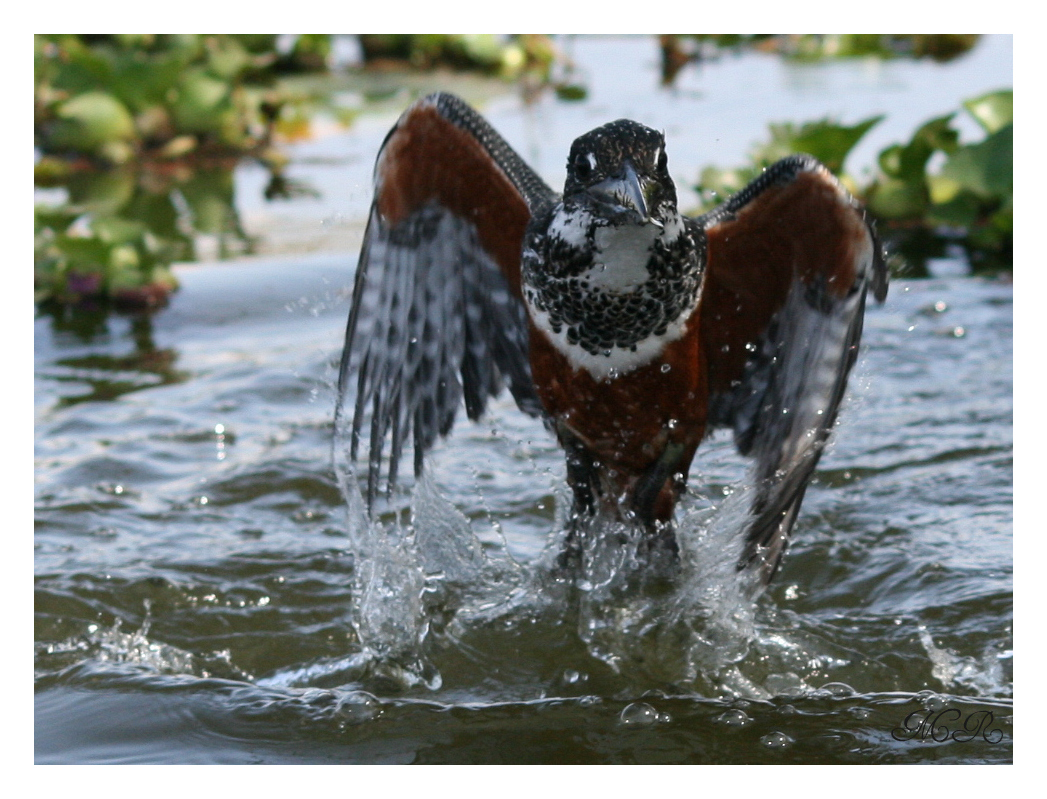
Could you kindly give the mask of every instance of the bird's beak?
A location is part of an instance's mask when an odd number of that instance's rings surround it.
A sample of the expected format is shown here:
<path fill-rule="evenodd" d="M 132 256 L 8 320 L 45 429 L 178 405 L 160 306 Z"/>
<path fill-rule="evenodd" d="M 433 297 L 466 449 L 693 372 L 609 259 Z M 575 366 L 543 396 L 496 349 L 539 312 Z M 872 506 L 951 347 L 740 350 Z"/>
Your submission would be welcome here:
<path fill-rule="evenodd" d="M 618 211 L 633 210 L 639 215 L 641 224 L 654 224 L 661 227 L 661 222 L 651 217 L 645 192 L 645 182 L 637 174 L 631 162 L 627 160 L 622 171 L 619 175 L 606 179 L 592 186 L 588 190 L 597 200 L 615 207 Z"/>

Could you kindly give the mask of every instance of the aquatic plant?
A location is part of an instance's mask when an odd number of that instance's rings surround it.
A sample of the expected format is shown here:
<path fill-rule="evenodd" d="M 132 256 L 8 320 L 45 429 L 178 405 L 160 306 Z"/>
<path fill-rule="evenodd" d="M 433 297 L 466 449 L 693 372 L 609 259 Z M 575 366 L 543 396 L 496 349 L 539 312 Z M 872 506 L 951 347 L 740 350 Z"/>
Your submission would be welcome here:
<path fill-rule="evenodd" d="M 519 34 L 507 36 L 488 34 L 373 34 L 358 36 L 365 68 L 380 69 L 406 66 L 422 70 L 446 68 L 479 72 L 524 84 L 526 94 L 532 94 L 551 87 L 562 100 L 581 100 L 587 95 L 587 87 L 573 79 L 573 65 L 547 34 Z"/>
<path fill-rule="evenodd" d="M 268 199 L 309 191 L 282 174 L 287 159 L 272 143 L 275 136 L 288 140 L 308 135 L 311 120 L 321 111 L 348 125 L 358 111 L 333 101 L 329 90 L 299 78 L 278 80 L 281 75 L 328 71 L 333 49 L 331 34 L 302 34 L 290 40 L 273 35 L 37 35 L 35 37 L 34 105 L 35 185 L 66 188 L 69 200 L 59 205 L 38 205 L 34 219 L 36 301 L 72 304 L 100 300 L 134 308 L 161 305 L 177 284 L 169 268 L 172 261 L 195 258 L 194 244 L 200 234 L 217 237 L 220 255 L 248 250 L 251 243 L 240 228 L 233 202 L 231 172 L 239 158 L 258 159 L 272 174 L 265 195 Z M 446 65 L 555 88 L 565 99 L 583 98 L 585 89 L 563 80 L 552 81 L 553 68 L 566 62 L 548 36 L 438 35 L 358 36 L 366 70 L 392 57 L 425 69 Z"/>
<path fill-rule="evenodd" d="M 330 36 L 299 36 L 287 52 L 278 51 L 276 35 L 39 35 L 35 36 L 34 135 L 38 156 L 34 171 L 36 186 L 65 188 L 69 199 L 61 205 L 37 205 L 34 216 L 36 302 L 78 303 L 101 298 L 121 306 L 152 307 L 163 303 L 177 284 L 169 268 L 172 261 L 194 258 L 194 237 L 199 234 L 216 235 L 221 252 L 247 248 L 233 205 L 231 171 L 237 159 L 249 154 L 272 170 L 274 185 L 279 186 L 285 158 L 269 144 L 278 121 L 308 99 L 273 83 L 278 73 L 326 68 Z"/>
<path fill-rule="evenodd" d="M 293 99 L 272 84 L 280 64 L 301 64 L 304 53 L 295 58 L 295 50 L 281 59 L 275 48 L 275 37 L 220 35 L 175 35 L 143 34 L 94 36 L 38 35 L 34 37 L 34 141 L 43 154 L 87 158 L 103 164 L 120 164 L 144 155 L 175 159 L 196 152 L 243 153 L 266 145 L 283 106 Z"/>
<path fill-rule="evenodd" d="M 178 284 L 170 270 L 171 263 L 196 259 L 200 237 L 214 239 L 220 257 L 250 250 L 252 242 L 241 227 L 234 201 L 232 162 L 192 167 L 184 165 L 129 164 L 108 170 L 81 170 L 62 176 L 60 184 L 68 194 L 68 201 L 60 205 L 36 204 L 34 215 L 35 302 L 39 303 L 82 304 L 100 299 L 125 308 L 147 308 L 162 305 Z M 38 173 L 38 183 L 48 181 Z"/>
<path fill-rule="evenodd" d="M 913 268 L 922 272 L 927 258 L 944 255 L 951 244 L 961 247 L 974 270 L 1011 268 L 1013 261 L 1013 92 L 1008 88 L 965 101 L 963 107 L 985 132 L 984 139 L 963 145 L 952 123 L 955 113 L 934 119 L 919 127 L 909 142 L 890 146 L 878 155 L 879 175 L 860 191 L 871 213 L 879 220 L 886 236 Z M 932 159 L 938 152 L 945 156 L 940 168 L 934 168 Z"/>
<path fill-rule="evenodd" d="M 702 171 L 696 189 L 706 210 L 740 188 L 777 159 L 793 152 L 809 152 L 828 166 L 854 194 L 863 200 L 893 252 L 903 259 L 910 275 L 926 274 L 926 261 L 960 248 L 975 271 L 1011 268 L 1013 261 L 1013 91 L 1007 88 L 964 101 L 963 108 L 978 122 L 985 134 L 983 139 L 963 145 L 953 124 L 955 113 L 932 119 L 919 127 L 908 142 L 892 144 L 879 153 L 877 173 L 869 180 L 861 182 L 844 171 L 845 158 L 866 132 L 883 118 L 877 115 L 848 127 L 828 119 L 802 124 L 771 124 L 769 141 L 755 145 L 747 165 L 730 169 L 708 167 Z"/>
<path fill-rule="evenodd" d="M 947 62 L 970 51 L 981 37 L 976 34 L 682 34 L 664 34 L 659 36 L 662 59 L 662 76 L 664 84 L 671 84 L 682 69 L 689 63 L 713 59 L 725 52 L 752 49 L 775 54 L 793 61 L 819 61 L 844 58 L 911 59 L 929 58 L 938 62 Z"/>

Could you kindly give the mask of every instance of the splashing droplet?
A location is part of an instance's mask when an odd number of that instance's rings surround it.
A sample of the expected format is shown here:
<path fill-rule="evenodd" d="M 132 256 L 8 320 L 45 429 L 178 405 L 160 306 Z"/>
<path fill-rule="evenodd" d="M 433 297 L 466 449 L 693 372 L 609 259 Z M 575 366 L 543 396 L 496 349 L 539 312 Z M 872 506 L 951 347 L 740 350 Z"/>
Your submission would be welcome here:
<path fill-rule="evenodd" d="M 729 727 L 739 728 L 751 723 L 751 718 L 745 712 L 739 709 L 731 709 L 726 711 L 716 718 L 717 722 Z"/>
<path fill-rule="evenodd" d="M 794 743 L 794 739 L 784 733 L 777 731 L 773 732 L 761 737 L 760 741 L 766 748 L 779 750 L 788 748 Z"/>
<path fill-rule="evenodd" d="M 622 725 L 643 726 L 651 726 L 659 721 L 659 715 L 656 709 L 647 703 L 639 702 L 635 702 L 628 705 L 622 710 L 619 720 Z"/>

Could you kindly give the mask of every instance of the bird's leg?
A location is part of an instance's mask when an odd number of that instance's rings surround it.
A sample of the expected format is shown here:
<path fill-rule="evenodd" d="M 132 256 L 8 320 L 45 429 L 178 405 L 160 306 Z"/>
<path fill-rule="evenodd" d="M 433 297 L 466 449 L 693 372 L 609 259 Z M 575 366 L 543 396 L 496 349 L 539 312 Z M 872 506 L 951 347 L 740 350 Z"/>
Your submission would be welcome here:
<path fill-rule="evenodd" d="M 559 425 L 558 433 L 566 454 L 567 480 L 573 495 L 572 509 L 567 524 L 567 534 L 564 544 L 564 548 L 558 559 L 558 563 L 561 568 L 573 572 L 580 571 L 583 546 L 584 526 L 594 517 L 596 510 L 596 501 L 601 489 L 597 468 L 591 455 L 581 442 L 562 425 Z"/>
<path fill-rule="evenodd" d="M 683 486 L 674 476 L 678 473 L 685 454 L 685 444 L 669 442 L 662 454 L 636 482 L 632 496 L 632 510 L 645 527 L 645 535 L 640 544 L 639 554 L 648 560 L 659 552 L 665 552 L 674 560 L 678 557 L 679 548 L 671 518 L 673 509 Z"/>

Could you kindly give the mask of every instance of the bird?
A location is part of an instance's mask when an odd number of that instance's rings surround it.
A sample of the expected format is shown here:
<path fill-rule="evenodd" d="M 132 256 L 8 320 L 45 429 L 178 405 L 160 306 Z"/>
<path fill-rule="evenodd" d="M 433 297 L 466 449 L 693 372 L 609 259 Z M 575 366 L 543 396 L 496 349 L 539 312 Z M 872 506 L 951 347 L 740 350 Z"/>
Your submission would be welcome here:
<path fill-rule="evenodd" d="M 816 466 L 831 433 L 859 348 L 868 291 L 881 303 L 886 299 L 888 278 L 883 249 L 863 208 L 815 157 L 799 154 L 779 160 L 714 210 L 693 217 L 681 213 L 668 165 L 664 134 L 632 120 L 616 120 L 579 136 L 569 149 L 563 193 L 554 192 L 478 112 L 452 93 L 440 92 L 419 99 L 406 109 L 381 144 L 374 170 L 374 194 L 357 266 L 338 379 L 336 428 L 345 428 L 349 462 L 367 449 L 366 502 L 372 509 L 383 484 L 393 490 L 406 444 L 412 446 L 416 476 L 438 438 L 449 434 L 463 401 L 468 419 L 479 420 L 491 398 L 507 387 L 521 412 L 542 419 L 564 450 L 572 504 L 560 564 L 578 564 L 592 519 L 627 521 L 639 531 L 635 548 L 642 561 L 679 557 L 673 518 L 699 444 L 719 429 L 731 430 L 738 453 L 753 460 L 753 491 L 737 568 L 754 572 L 767 584 L 777 570 Z"/>

